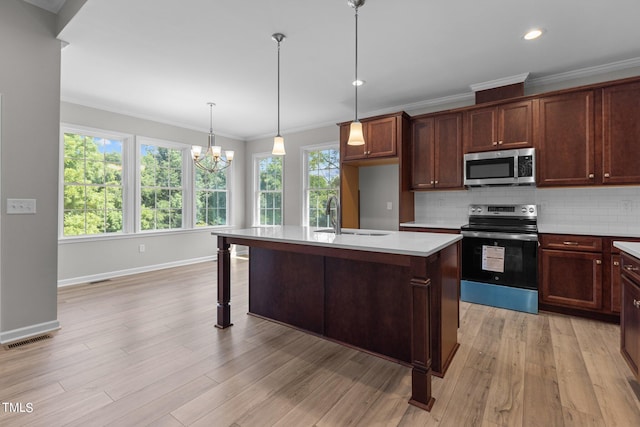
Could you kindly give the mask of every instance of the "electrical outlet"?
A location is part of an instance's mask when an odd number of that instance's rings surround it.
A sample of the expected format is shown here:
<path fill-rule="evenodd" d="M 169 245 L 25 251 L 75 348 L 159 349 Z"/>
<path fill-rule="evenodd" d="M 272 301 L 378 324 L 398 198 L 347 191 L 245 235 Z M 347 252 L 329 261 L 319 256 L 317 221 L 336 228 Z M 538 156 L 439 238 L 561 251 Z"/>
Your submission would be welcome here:
<path fill-rule="evenodd" d="M 387 210 L 392 210 L 392 202 L 387 202 L 387 207 L 386 205 Z"/>
<path fill-rule="evenodd" d="M 7 214 L 36 214 L 36 199 L 7 199 Z"/>

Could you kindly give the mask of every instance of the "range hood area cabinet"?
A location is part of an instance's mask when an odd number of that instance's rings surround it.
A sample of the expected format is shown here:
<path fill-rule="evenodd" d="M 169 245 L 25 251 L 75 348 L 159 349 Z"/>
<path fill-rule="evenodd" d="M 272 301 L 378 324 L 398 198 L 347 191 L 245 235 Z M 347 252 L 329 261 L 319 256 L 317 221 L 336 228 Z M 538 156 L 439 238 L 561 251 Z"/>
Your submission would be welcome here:
<path fill-rule="evenodd" d="M 349 133 L 350 122 L 339 123 L 340 131 L 341 180 L 340 185 L 340 191 L 342 215 L 342 227 L 349 228 L 360 228 L 360 218 L 359 167 L 365 167 L 394 164 L 398 164 L 399 176 L 399 199 L 398 204 L 399 214 L 398 223 L 412 221 L 414 217 L 414 206 L 413 195 L 410 191 L 411 168 L 409 152 L 410 148 L 410 131 L 409 116 L 404 112 L 390 114 L 361 119 L 365 141 L 365 146 L 351 146 L 347 144 Z"/>
<path fill-rule="evenodd" d="M 523 100 L 525 101 L 509 102 L 482 108 L 475 108 L 465 111 L 464 116 L 465 127 L 464 132 L 464 153 L 510 149 L 527 148 L 533 146 L 533 109 L 531 100 Z"/>
<path fill-rule="evenodd" d="M 640 82 L 636 79 L 586 90 L 570 91 L 542 97 L 535 100 L 537 110 L 534 142 L 538 150 L 538 186 L 605 185 L 634 184 L 640 183 L 640 168 L 638 162 L 640 151 Z"/>
<path fill-rule="evenodd" d="M 437 113 L 411 117 L 411 124 L 411 189 L 416 190 L 449 189 L 463 189 L 462 150 L 462 113 Z"/>

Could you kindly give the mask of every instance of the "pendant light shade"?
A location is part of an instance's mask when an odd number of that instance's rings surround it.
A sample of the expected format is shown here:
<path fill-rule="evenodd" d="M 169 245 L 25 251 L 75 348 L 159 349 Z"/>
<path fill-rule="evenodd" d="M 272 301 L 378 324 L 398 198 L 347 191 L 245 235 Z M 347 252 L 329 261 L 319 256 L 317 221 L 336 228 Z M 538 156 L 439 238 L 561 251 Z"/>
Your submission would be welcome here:
<path fill-rule="evenodd" d="M 281 42 L 285 39 L 285 35 L 280 33 L 275 33 L 272 35 L 272 39 L 277 42 L 277 134 L 274 138 L 274 142 L 272 150 L 272 155 L 285 155 L 286 153 L 284 143 L 284 138 L 280 134 L 280 46 Z"/>
<path fill-rule="evenodd" d="M 358 118 L 358 84 L 354 84 L 355 92 L 355 117 L 353 122 L 351 123 L 349 136 L 347 144 L 357 146 L 365 144 L 364 136 L 362 126 Z M 346 0 L 349 6 L 355 9 L 355 77 L 354 82 L 360 81 L 358 77 L 358 8 L 364 4 L 366 0 Z"/>

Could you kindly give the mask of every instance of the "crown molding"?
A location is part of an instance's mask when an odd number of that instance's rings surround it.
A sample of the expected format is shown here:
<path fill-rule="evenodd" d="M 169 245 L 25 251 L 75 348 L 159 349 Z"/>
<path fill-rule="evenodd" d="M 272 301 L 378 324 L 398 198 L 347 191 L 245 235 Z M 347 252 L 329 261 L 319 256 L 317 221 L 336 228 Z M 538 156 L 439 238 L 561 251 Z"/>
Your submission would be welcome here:
<path fill-rule="evenodd" d="M 595 76 L 636 67 L 640 67 L 640 57 L 637 57 L 596 66 L 588 67 L 552 75 L 533 78 L 527 82 L 531 85 L 536 86 L 559 83 L 576 79 Z"/>
<path fill-rule="evenodd" d="M 513 84 L 522 83 L 527 79 L 530 73 L 526 72 L 521 74 L 501 78 L 485 82 L 471 84 L 470 87 L 473 92 L 476 92 L 484 90 L 492 89 Z"/>

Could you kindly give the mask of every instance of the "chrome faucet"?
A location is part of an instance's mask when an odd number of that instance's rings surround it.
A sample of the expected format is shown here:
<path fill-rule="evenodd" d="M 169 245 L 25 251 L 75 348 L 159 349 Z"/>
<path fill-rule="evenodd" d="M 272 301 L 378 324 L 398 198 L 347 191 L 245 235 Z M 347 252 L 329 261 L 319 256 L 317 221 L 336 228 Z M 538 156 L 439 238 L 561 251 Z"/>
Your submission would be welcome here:
<path fill-rule="evenodd" d="M 336 196 L 331 196 L 327 202 L 325 214 L 330 217 L 330 224 L 333 228 L 336 235 L 341 235 L 341 210 L 339 201 Z M 335 202 L 336 210 L 336 218 L 335 221 L 331 215 L 331 207 L 332 201 Z"/>

